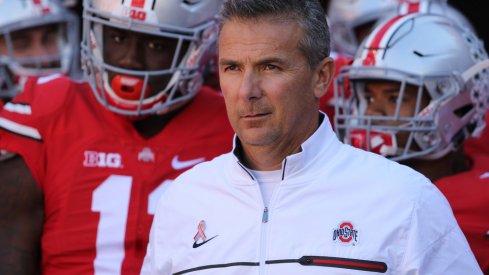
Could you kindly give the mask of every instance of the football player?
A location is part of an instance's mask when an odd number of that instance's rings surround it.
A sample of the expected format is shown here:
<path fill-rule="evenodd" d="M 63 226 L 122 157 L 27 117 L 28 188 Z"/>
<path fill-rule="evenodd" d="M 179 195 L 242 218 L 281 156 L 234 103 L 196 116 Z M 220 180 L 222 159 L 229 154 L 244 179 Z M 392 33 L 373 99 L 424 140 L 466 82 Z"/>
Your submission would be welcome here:
<path fill-rule="evenodd" d="M 482 42 L 469 30 L 447 17 L 421 13 L 395 17 L 381 24 L 366 38 L 351 67 L 347 67 L 337 79 L 336 99 L 347 102 L 337 108 L 335 125 L 341 139 L 357 147 L 377 153 L 407 165 L 422 173 L 437 185 L 444 193 L 451 205 L 455 215 L 480 265 L 485 272 L 489 272 L 489 240 L 487 236 L 489 221 L 487 217 L 489 186 L 489 155 L 472 150 L 464 152 L 464 142 L 471 137 L 479 135 L 485 127 L 485 115 L 489 105 L 489 61 Z M 346 92 L 345 87 L 352 90 Z"/>
<path fill-rule="evenodd" d="M 11 1 L 0 1 L 0 109 L 22 89 L 28 77 L 58 73 L 66 74 L 76 78 L 78 71 L 77 66 L 79 57 L 78 18 L 71 12 L 66 10 L 63 5 L 54 0 L 44 1 L 24 1 L 15 0 Z M 0 162 L 10 158 L 15 154 L 0 149 Z"/>
<path fill-rule="evenodd" d="M 353 56 L 362 40 L 371 30 L 375 24 L 387 16 L 395 12 L 399 0 L 354 0 L 350 1 L 338 0 L 333 0 L 329 1 L 323 1 L 322 6 L 327 5 L 326 9 L 328 22 L 331 32 L 331 39 L 332 49 L 331 56 L 335 61 L 335 75 L 338 75 L 342 67 L 350 65 L 353 59 Z M 320 105 L 320 109 L 328 115 L 330 121 L 334 121 L 335 106 L 342 103 L 335 101 L 334 94 L 334 85 L 330 85 L 326 94 L 321 98 Z"/>
<path fill-rule="evenodd" d="M 40 271 L 45 274 L 139 274 L 148 241 L 149 232 L 157 200 L 179 174 L 197 164 L 230 150 L 233 132 L 229 125 L 223 100 L 220 94 L 202 86 L 202 72 L 217 37 L 218 25 L 215 17 L 221 5 L 222 0 L 84 0 L 82 62 L 87 82 L 74 81 L 59 75 L 38 78 L 27 82 L 24 91 L 10 102 L 0 115 L 0 148 L 16 152 L 19 156 L 8 161 L 0 167 L 2 214 L 0 220 L 0 274 L 32 274 L 39 270 L 38 262 L 41 257 Z"/>
<path fill-rule="evenodd" d="M 390 18 L 407 14 L 420 12 L 427 13 L 442 14 L 452 19 L 465 28 L 474 29 L 468 19 L 460 12 L 448 4 L 446 0 L 355 0 L 349 1 L 337 0 L 333 0 L 329 2 L 328 19 L 331 28 L 332 44 L 332 51 L 331 55 L 335 61 L 335 75 L 338 75 L 343 67 L 351 65 L 355 53 L 364 39 L 372 30 L 376 25 Z M 321 99 L 320 106 L 321 110 L 327 114 L 331 121 L 334 121 L 335 105 L 343 104 L 334 98 L 334 85 L 330 85 L 328 92 Z M 348 81 L 343 84 L 348 86 Z"/>
<path fill-rule="evenodd" d="M 21 91 L 28 77 L 47 75 L 55 73 L 60 73 L 69 75 L 74 73 L 77 57 L 79 60 L 78 42 L 78 18 L 56 0 L 40 1 L 27 1 L 13 0 L 13 1 L 0 1 L 0 97 L 2 105 Z"/>

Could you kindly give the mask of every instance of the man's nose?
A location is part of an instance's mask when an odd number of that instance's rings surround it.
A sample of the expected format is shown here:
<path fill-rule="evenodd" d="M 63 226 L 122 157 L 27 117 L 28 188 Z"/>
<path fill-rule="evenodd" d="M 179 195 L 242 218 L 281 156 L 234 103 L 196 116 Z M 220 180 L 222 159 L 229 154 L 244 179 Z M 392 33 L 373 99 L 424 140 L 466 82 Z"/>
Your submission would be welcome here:
<path fill-rule="evenodd" d="M 260 87 L 260 79 L 258 75 L 252 70 L 251 69 L 247 70 L 245 69 L 242 75 L 241 82 L 239 88 L 239 93 L 241 98 L 246 101 L 252 101 L 261 98 L 262 94 Z"/>
<path fill-rule="evenodd" d="M 373 98 L 367 102 L 366 112 L 365 110 L 365 115 L 372 116 L 384 116 L 386 115 L 383 104 L 382 103 L 380 100 Z"/>
<path fill-rule="evenodd" d="M 128 40 L 127 46 L 122 57 L 118 62 L 119 67 L 126 69 L 133 70 L 144 70 L 143 51 L 140 46 L 137 39 L 133 38 L 128 38 L 129 42 Z"/>

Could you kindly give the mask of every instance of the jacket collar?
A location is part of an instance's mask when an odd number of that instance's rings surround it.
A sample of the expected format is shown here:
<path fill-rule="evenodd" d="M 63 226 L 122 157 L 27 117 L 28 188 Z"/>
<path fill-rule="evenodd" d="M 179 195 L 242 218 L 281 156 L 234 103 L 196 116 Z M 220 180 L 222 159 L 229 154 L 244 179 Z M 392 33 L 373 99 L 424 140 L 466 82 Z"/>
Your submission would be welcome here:
<path fill-rule="evenodd" d="M 334 150 L 334 143 L 339 143 L 337 138 L 326 115 L 320 111 L 320 125 L 316 130 L 305 142 L 301 144 L 301 151 L 297 153 L 287 156 L 282 162 L 282 181 L 296 174 L 302 170 L 310 168 L 314 170 L 314 160 L 322 154 L 332 154 Z M 254 184 L 248 180 L 256 181 L 249 169 L 244 165 L 242 153 L 243 152 L 241 143 L 236 134 L 233 141 L 233 149 L 231 154 L 233 159 L 233 166 L 231 169 L 234 175 L 238 176 L 241 180 L 236 179 L 240 184 L 245 184 L 242 180 L 245 179 L 248 184 Z"/>

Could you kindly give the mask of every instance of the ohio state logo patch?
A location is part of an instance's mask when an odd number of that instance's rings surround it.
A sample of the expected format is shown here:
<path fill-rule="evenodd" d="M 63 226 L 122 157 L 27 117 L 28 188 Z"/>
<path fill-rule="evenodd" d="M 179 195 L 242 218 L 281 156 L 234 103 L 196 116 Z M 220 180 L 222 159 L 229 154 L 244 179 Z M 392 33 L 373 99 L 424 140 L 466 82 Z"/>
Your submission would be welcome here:
<path fill-rule="evenodd" d="M 359 240 L 359 233 L 358 231 L 351 222 L 342 222 L 338 227 L 338 228 L 333 229 L 333 241 L 339 243 L 343 245 L 349 245 L 354 246 L 358 244 Z"/>

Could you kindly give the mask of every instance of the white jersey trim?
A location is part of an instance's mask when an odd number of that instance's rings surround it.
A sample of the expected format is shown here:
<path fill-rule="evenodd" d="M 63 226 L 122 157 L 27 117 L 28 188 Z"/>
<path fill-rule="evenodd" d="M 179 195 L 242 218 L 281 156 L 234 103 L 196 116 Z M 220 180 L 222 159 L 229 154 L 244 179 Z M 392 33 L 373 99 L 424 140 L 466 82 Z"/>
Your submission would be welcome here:
<path fill-rule="evenodd" d="M 54 74 L 38 78 L 37 83 L 38 84 L 44 84 L 58 78 L 62 77 L 64 75 L 57 73 L 59 74 Z"/>
<path fill-rule="evenodd" d="M 31 115 L 32 113 L 31 107 L 29 105 L 21 104 L 16 104 L 9 102 L 4 106 L 4 110 L 15 113 L 17 113 L 25 115 Z"/>
<path fill-rule="evenodd" d="M 0 127 L 3 128 L 8 131 L 37 140 L 42 140 L 40 133 L 34 128 L 20 124 L 4 118 L 0 118 Z"/>

